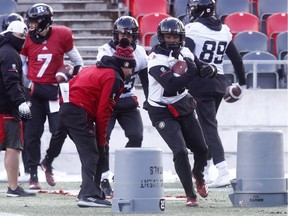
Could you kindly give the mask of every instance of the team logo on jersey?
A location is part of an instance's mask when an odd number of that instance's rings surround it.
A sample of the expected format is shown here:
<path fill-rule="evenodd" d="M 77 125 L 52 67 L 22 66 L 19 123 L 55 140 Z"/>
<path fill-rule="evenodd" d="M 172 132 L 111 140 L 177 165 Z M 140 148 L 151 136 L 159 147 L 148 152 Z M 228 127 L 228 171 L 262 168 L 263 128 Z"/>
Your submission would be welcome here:
<path fill-rule="evenodd" d="M 125 68 L 129 68 L 130 65 L 128 61 L 125 61 L 123 65 Z"/>
<path fill-rule="evenodd" d="M 16 69 L 16 64 L 12 64 L 12 69 Z"/>
<path fill-rule="evenodd" d="M 160 129 L 164 129 L 165 127 L 166 126 L 164 121 L 160 121 L 158 124 L 158 128 Z"/>
<path fill-rule="evenodd" d="M 166 72 L 166 69 L 163 67 L 161 67 L 160 70 L 162 72 Z"/>

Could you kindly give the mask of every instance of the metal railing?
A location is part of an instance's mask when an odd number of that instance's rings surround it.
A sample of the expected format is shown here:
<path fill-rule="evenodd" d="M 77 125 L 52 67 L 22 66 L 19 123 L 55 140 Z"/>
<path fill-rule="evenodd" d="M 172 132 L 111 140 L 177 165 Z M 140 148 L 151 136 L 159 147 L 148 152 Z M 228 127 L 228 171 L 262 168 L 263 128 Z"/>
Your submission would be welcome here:
<path fill-rule="evenodd" d="M 252 63 L 253 67 L 252 73 L 253 75 L 252 88 L 255 89 L 257 88 L 257 79 L 258 67 L 259 65 L 268 64 L 272 64 L 276 65 L 275 70 L 276 71 L 258 71 L 262 73 L 268 72 L 273 73 L 273 72 L 277 73 L 276 88 L 279 88 L 279 84 L 278 69 L 280 69 L 281 65 L 286 65 L 283 67 L 286 67 L 286 77 L 287 79 L 288 67 L 288 60 L 243 60 L 244 65 L 250 64 L 251 65 Z M 231 64 L 231 61 L 229 60 L 224 60 L 223 63 L 226 64 Z M 251 72 L 250 71 L 246 71 L 246 76 L 247 78 L 247 74 Z M 224 72 L 225 74 L 225 71 Z M 287 80 L 286 81 L 287 83 Z"/>

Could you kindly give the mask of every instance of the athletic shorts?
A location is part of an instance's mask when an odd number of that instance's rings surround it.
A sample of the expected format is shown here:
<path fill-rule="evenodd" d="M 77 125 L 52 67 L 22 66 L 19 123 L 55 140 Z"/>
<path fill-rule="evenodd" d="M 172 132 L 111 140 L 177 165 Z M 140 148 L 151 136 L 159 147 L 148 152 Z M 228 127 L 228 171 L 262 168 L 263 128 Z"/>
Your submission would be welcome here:
<path fill-rule="evenodd" d="M 16 149 L 23 150 L 23 130 L 22 121 L 15 120 L 15 119 L 12 115 L 8 114 L 0 114 L 0 151 L 2 150 L 6 150 L 6 148 Z"/>

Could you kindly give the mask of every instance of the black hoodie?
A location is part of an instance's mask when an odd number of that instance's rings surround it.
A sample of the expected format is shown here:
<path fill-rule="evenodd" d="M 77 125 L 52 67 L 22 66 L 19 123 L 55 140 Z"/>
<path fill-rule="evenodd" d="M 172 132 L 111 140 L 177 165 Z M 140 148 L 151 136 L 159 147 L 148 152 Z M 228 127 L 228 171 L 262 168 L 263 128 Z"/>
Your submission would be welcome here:
<path fill-rule="evenodd" d="M 21 119 L 19 117 L 18 106 L 22 103 L 26 101 L 24 93 L 24 90 L 22 82 L 22 62 L 20 57 L 19 52 L 10 42 L 9 38 L 7 38 L 7 32 L 5 36 L 1 35 L 0 38 L 0 114 L 13 114 L 17 119 Z"/>

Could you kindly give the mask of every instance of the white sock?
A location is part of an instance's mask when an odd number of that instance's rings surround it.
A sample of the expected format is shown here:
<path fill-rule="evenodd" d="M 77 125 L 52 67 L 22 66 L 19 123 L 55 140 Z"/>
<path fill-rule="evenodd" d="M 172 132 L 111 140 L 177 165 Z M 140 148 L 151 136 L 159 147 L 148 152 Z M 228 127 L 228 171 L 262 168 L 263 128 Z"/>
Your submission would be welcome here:
<path fill-rule="evenodd" d="M 229 173 L 228 166 L 226 161 L 223 161 L 217 164 L 216 165 L 217 168 L 219 173 L 219 176 L 228 175 L 229 175 Z"/>
<path fill-rule="evenodd" d="M 107 171 L 103 173 L 102 172 L 101 181 L 105 179 L 109 179 L 109 172 L 110 174 L 109 170 Z"/>

